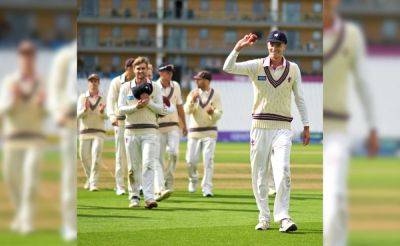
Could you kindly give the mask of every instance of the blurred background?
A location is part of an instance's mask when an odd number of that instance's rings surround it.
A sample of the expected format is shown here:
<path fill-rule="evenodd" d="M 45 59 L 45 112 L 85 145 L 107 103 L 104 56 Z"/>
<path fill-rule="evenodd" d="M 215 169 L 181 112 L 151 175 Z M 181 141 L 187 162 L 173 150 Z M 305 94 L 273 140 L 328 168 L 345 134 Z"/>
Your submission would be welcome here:
<path fill-rule="evenodd" d="M 21 60 L 26 59 L 17 49 L 22 41 L 28 41 L 36 47 L 31 64 L 35 70 L 35 75 L 43 87 L 45 103 L 37 106 L 46 112 L 42 119 L 43 132 L 45 136 L 45 144 L 41 149 L 44 155 L 38 162 L 33 174 L 38 180 L 37 186 L 32 195 L 32 206 L 34 210 L 32 228 L 21 229 L 11 225 L 18 210 L 11 201 L 11 191 L 5 182 L 4 167 L 4 147 L 7 142 L 7 133 L 3 126 L 7 118 L 13 117 L 6 113 L 0 115 L 1 135 L 1 149 L 2 169 L 0 169 L 0 245 L 54 245 L 63 244 L 63 238 L 70 241 L 74 236 L 66 235 L 63 219 L 62 194 L 63 167 L 61 159 L 60 140 L 61 129 L 57 124 L 53 114 L 47 106 L 47 102 L 53 100 L 54 93 L 49 91 L 52 84 L 49 77 L 52 72 L 63 77 L 61 71 L 51 71 L 56 58 L 64 50 L 73 45 L 76 35 L 76 1 L 50 0 L 0 0 L 0 56 L 2 63 L 0 70 L 0 85 L 4 90 L 5 78 L 13 74 L 22 73 Z M 33 146 L 40 143 L 22 138 L 19 142 L 25 146 Z M 21 168 L 16 169 L 16 175 L 23 175 L 26 163 L 10 163 L 14 165 L 21 165 Z M 76 61 L 76 51 L 69 49 L 66 53 Z M 2 96 L 14 97 L 13 92 L 2 90 Z M 76 152 L 68 151 L 67 155 L 74 156 Z M 69 189 L 75 189 L 75 184 L 71 183 Z M 20 182 L 22 187 L 27 175 Z M 73 167 L 69 169 L 76 175 Z M 22 122 L 28 125 L 33 122 Z M 74 165 L 71 161 L 68 165 Z"/>
<path fill-rule="evenodd" d="M 180 83 L 185 97 L 194 85 L 192 77 L 195 72 L 204 69 L 210 70 L 213 74 L 212 86 L 220 92 L 224 109 L 224 115 L 219 125 L 220 132 L 219 141 L 249 141 L 249 128 L 251 121 L 252 87 L 246 77 L 230 75 L 222 72 L 223 63 L 237 41 L 250 31 L 256 33 L 260 38 L 253 47 L 244 50 L 239 57 L 239 61 L 259 58 L 267 56 L 266 37 L 271 30 L 278 28 L 286 32 L 288 39 L 286 58 L 299 64 L 303 77 L 305 95 L 310 114 L 312 142 L 320 142 L 322 138 L 322 1 L 303 0 L 299 1 L 279 0 L 189 0 L 78 0 L 79 11 L 78 18 L 78 88 L 80 92 L 86 90 L 86 77 L 91 73 L 96 72 L 102 76 L 101 88 L 103 93 L 107 93 L 110 80 L 123 72 L 123 63 L 127 57 L 147 56 L 156 68 L 163 63 L 171 63 L 175 65 L 176 71 L 173 78 Z M 293 125 L 297 132 L 297 140 L 302 127 L 297 110 L 293 106 L 294 120 Z M 237 104 L 239 98 L 241 106 L 235 109 L 231 105 Z M 157 69 L 154 69 L 154 79 L 157 79 Z M 239 117 L 240 121 L 235 120 Z"/>
<path fill-rule="evenodd" d="M 400 245 L 400 239 L 400 177 L 400 108 L 398 92 L 399 88 L 398 69 L 400 65 L 400 1 L 394 0 L 342 0 L 337 13 L 345 20 L 356 24 L 361 28 L 366 42 L 367 54 L 365 61 L 365 82 L 370 91 L 373 113 L 376 119 L 376 128 L 379 140 L 379 149 L 378 156 L 368 158 L 366 149 L 369 130 L 363 108 L 353 85 L 349 85 L 348 105 L 350 116 L 346 137 L 350 140 L 351 144 L 350 152 L 352 156 L 350 160 L 348 180 L 349 212 L 349 245 Z"/>

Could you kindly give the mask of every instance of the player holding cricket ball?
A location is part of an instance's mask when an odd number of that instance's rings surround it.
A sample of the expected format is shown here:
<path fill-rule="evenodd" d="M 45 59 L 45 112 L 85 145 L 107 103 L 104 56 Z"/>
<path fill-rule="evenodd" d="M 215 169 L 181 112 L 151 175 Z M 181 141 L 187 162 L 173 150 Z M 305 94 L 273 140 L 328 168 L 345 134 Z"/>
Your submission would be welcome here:
<path fill-rule="evenodd" d="M 256 226 L 255 230 L 267 230 L 270 225 L 270 212 L 268 206 L 268 189 L 267 185 L 269 169 L 268 161 L 271 161 L 276 188 L 276 194 L 274 206 L 274 222 L 280 222 L 280 232 L 296 231 L 297 227 L 289 215 L 290 187 L 290 154 L 292 134 L 291 127 L 291 94 L 294 93 L 296 104 L 299 110 L 304 127 L 303 136 L 303 144 L 308 145 L 310 140 L 308 116 L 302 90 L 300 69 L 297 64 L 287 61 L 284 56 L 287 42 L 286 34 L 277 30 L 270 33 L 267 40 L 268 57 L 236 63 L 237 58 L 241 49 L 253 45 L 258 37 L 254 34 L 249 34 L 240 39 L 226 60 L 223 68 L 225 72 L 249 76 L 253 84 L 255 97 L 252 111 L 251 146 L 250 153 L 253 191 L 259 211 L 259 222 Z"/>

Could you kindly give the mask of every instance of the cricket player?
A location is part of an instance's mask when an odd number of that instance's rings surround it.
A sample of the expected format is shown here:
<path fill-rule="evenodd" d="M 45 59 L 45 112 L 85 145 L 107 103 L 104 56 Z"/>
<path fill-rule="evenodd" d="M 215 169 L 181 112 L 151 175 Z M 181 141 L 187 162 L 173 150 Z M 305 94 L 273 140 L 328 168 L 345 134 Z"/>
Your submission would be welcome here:
<path fill-rule="evenodd" d="M 209 86 L 212 79 L 211 73 L 207 71 L 202 71 L 197 74 L 194 77 L 198 88 L 191 91 L 187 97 L 187 100 L 184 106 L 185 113 L 189 115 L 189 129 L 187 146 L 186 159 L 189 177 L 188 191 L 192 193 L 197 190 L 198 176 L 197 166 L 201 153 L 203 154 L 204 170 L 204 176 L 201 183 L 202 191 L 204 197 L 213 197 L 213 186 L 212 182 L 214 167 L 214 157 L 217 135 L 217 123 L 223 114 L 221 101 L 219 93 Z"/>
<path fill-rule="evenodd" d="M 182 132 L 186 137 L 187 131 L 180 86 L 177 82 L 172 80 L 174 67 L 171 63 L 167 65 L 163 65 L 158 68 L 160 77 L 156 83 L 161 87 L 163 99 L 166 105 L 168 104 L 172 104 L 178 109 L 173 113 L 158 119 L 160 144 L 159 160 L 160 166 L 159 164 L 155 170 L 155 186 L 156 200 L 160 201 L 168 197 L 173 191 L 174 174 L 178 157 L 180 134 L 179 121 L 181 121 L 183 126 Z M 164 166 L 164 156 L 166 151 L 168 155 L 168 162 L 166 166 Z"/>
<path fill-rule="evenodd" d="M 309 125 L 306 106 L 302 90 L 300 69 L 297 64 L 289 61 L 284 57 L 288 37 L 282 32 L 277 30 L 270 32 L 267 41 L 268 57 L 237 63 L 236 61 L 240 51 L 244 48 L 253 45 L 257 38 L 255 34 L 248 34 L 238 41 L 233 50 L 225 61 L 223 69 L 225 72 L 249 76 L 252 82 L 255 96 L 253 104 L 250 154 L 253 190 L 259 211 L 259 222 L 256 226 L 255 230 L 267 230 L 270 225 L 270 212 L 268 206 L 268 186 L 269 160 L 271 163 L 276 189 L 274 208 L 274 221 L 282 223 L 279 230 L 283 232 L 297 231 L 297 226 L 292 220 L 289 214 L 290 190 L 291 183 L 290 176 L 290 152 L 292 143 L 291 118 L 291 96 L 293 91 L 295 97 L 295 101 L 300 113 L 302 122 L 304 126 L 303 141 L 305 145 L 309 144 Z"/>
<path fill-rule="evenodd" d="M 347 130 L 349 116 L 348 101 L 348 86 L 350 82 L 350 75 L 353 75 L 355 86 L 363 105 L 370 131 L 368 141 L 368 151 L 369 155 L 375 155 L 379 149 L 376 128 L 376 119 L 372 107 L 372 98 L 366 82 L 365 53 L 365 44 L 362 32 L 357 26 L 340 18 L 336 11 L 338 5 L 341 1 L 336 0 L 324 1 L 324 30 L 323 51 L 324 63 L 323 67 L 324 73 L 324 152 L 323 196 L 324 202 L 323 210 L 324 226 L 324 246 L 343 246 L 347 244 L 347 178 L 350 153 L 350 144 Z"/>
<path fill-rule="evenodd" d="M 107 117 L 105 110 L 106 105 L 105 100 L 100 94 L 99 87 L 100 79 L 97 74 L 91 74 L 88 78 L 88 91 L 80 95 L 78 102 L 77 117 L 79 120 L 79 139 L 80 141 L 79 152 L 82 164 L 87 180 L 84 186 L 85 189 L 89 189 L 91 191 L 98 191 L 98 186 L 99 168 L 101 164 L 104 140 L 105 136 L 105 120 Z"/>
<path fill-rule="evenodd" d="M 57 52 L 53 62 L 48 81 L 48 97 L 47 103 L 53 119 L 57 125 L 59 131 L 62 166 L 61 171 L 61 201 L 62 227 L 61 231 L 63 239 L 68 241 L 77 239 L 76 204 L 76 192 L 77 182 L 76 167 L 77 159 L 76 155 L 77 151 L 77 125 L 76 114 L 78 94 L 77 93 L 77 42 L 75 40 Z"/>
<path fill-rule="evenodd" d="M 131 208 L 140 206 L 139 188 L 142 180 L 143 192 L 145 203 L 145 208 L 151 209 L 158 206 L 154 196 L 154 170 L 155 166 L 158 161 L 158 134 L 157 115 L 165 115 L 174 111 L 172 107 L 166 107 L 163 105 L 161 89 L 159 85 L 147 79 L 148 61 L 145 57 L 138 57 L 133 61 L 134 76 L 134 80 L 121 86 L 118 104 L 119 112 L 126 115 L 125 126 L 125 138 L 127 158 L 128 163 L 129 195 L 130 202 L 129 207 Z"/>
<path fill-rule="evenodd" d="M 125 72 L 118 76 L 113 79 L 110 84 L 107 99 L 107 113 L 110 120 L 114 128 L 115 138 L 116 157 L 115 168 L 115 179 L 116 185 L 115 190 L 117 195 L 125 195 L 125 187 L 124 178 L 126 175 L 127 165 L 125 145 L 124 138 L 124 134 L 125 128 L 124 123 L 126 116 L 120 113 L 118 107 L 118 100 L 120 89 L 122 84 L 127 83 L 132 81 L 134 77 L 133 69 L 132 65 L 134 61 L 134 58 L 128 58 L 125 62 Z"/>
<path fill-rule="evenodd" d="M 38 75 L 36 71 L 36 48 L 34 44 L 29 41 L 22 41 L 18 47 L 18 58 L 19 66 L 17 71 L 5 77 L 2 83 L 1 93 L 0 114 L 3 122 L 3 137 L 4 141 L 3 150 L 3 177 L 13 205 L 15 209 L 15 214 L 11 226 L 11 230 L 23 234 L 31 233 L 34 229 L 33 219 L 34 215 L 34 201 L 36 197 L 36 193 L 38 178 L 39 164 L 41 160 L 42 152 L 45 142 L 45 137 L 43 129 L 43 125 L 46 113 L 45 108 L 45 92 L 43 80 Z"/>

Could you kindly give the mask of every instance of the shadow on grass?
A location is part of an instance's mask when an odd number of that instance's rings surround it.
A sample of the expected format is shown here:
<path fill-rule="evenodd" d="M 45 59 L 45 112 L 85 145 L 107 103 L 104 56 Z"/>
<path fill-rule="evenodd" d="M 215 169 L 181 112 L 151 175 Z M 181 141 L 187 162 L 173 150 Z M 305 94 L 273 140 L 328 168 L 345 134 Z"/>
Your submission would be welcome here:
<path fill-rule="evenodd" d="M 234 211 L 239 212 L 252 212 L 250 213 L 258 212 L 258 210 L 254 209 L 233 209 L 213 208 L 195 208 L 175 207 L 162 207 L 162 205 L 157 208 L 150 210 L 153 211 L 165 212 L 182 211 L 197 211 L 201 212 L 214 211 L 226 211 L 230 212 Z M 110 210 L 133 210 L 131 211 L 143 210 L 148 211 L 148 209 L 146 209 L 142 206 L 143 207 L 133 208 L 109 207 L 95 206 L 94 206 L 79 206 L 78 209 L 83 209 Z M 79 217 L 82 214 L 78 214 Z M 91 216 L 87 216 L 85 217 L 89 217 Z"/>
<path fill-rule="evenodd" d="M 119 218 L 136 219 L 149 219 L 149 217 L 137 216 L 130 216 L 114 215 L 100 215 L 84 214 L 78 214 L 77 218 L 78 217 L 91 218 Z"/>

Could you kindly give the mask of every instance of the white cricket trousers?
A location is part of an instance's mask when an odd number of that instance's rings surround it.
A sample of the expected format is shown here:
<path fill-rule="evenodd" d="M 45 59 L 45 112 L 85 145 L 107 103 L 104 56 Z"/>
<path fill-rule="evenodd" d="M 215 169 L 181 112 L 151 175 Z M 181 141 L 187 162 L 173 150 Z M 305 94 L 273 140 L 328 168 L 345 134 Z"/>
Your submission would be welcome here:
<path fill-rule="evenodd" d="M 96 186 L 98 182 L 99 172 L 99 168 L 101 164 L 104 140 L 102 137 L 95 137 L 91 139 L 80 139 L 80 150 L 79 148 L 80 157 L 85 174 L 89 182 L 89 186 Z"/>
<path fill-rule="evenodd" d="M 203 193 L 212 193 L 213 186 L 212 182 L 214 167 L 214 156 L 216 144 L 216 138 L 207 137 L 205 138 L 188 138 L 187 146 L 186 161 L 188 168 L 189 182 L 194 183 L 198 183 L 198 176 L 197 165 L 199 161 L 201 152 L 203 153 L 204 174 L 201 185 Z"/>
<path fill-rule="evenodd" d="M 323 148 L 323 200 L 324 246 L 343 246 L 347 245 L 347 221 L 348 217 L 347 202 L 347 181 L 348 173 L 349 155 L 350 155 L 348 138 L 345 133 L 324 133 Z"/>
<path fill-rule="evenodd" d="M 278 222 L 286 218 L 290 218 L 289 214 L 290 192 L 291 181 L 290 172 L 290 153 L 292 142 L 292 131 L 288 129 L 266 129 L 256 128 L 251 130 L 251 140 L 250 155 L 252 179 L 252 185 L 253 191 L 259 211 L 259 221 L 270 221 L 270 211 L 268 205 L 268 174 L 272 171 L 275 183 L 276 191 L 274 206 L 274 221 Z M 269 170 L 269 161 L 271 161 L 272 170 Z"/>
<path fill-rule="evenodd" d="M 118 122 L 118 126 L 114 126 L 115 140 L 115 149 L 116 153 L 115 158 L 116 158 L 115 167 L 115 175 L 116 189 L 125 189 L 124 177 L 126 176 L 127 165 L 126 152 L 125 144 L 124 135 L 125 128 L 124 121 L 120 120 Z"/>
<path fill-rule="evenodd" d="M 17 224 L 21 228 L 30 228 L 33 226 L 34 200 L 37 187 L 38 179 L 39 162 L 42 155 L 41 146 L 34 143 L 30 146 L 12 146 L 4 145 L 4 149 L 3 176 L 11 198 L 12 203 L 15 209 L 15 214 L 13 223 Z"/>
<path fill-rule="evenodd" d="M 154 169 L 158 160 L 158 138 L 157 134 L 137 134 L 133 135 L 125 135 L 125 143 L 127 156 L 128 170 L 128 183 L 129 199 L 132 199 L 134 197 L 140 197 L 140 185 L 142 185 L 143 193 L 145 201 L 147 201 L 154 198 Z"/>
<path fill-rule="evenodd" d="M 155 169 L 155 191 L 156 193 L 160 192 L 165 189 L 173 191 L 174 178 L 174 174 L 178 158 L 179 149 L 180 135 L 179 130 L 173 130 L 168 132 L 159 134 L 159 161 L 157 166 Z M 164 165 L 164 158 L 166 152 L 167 154 L 167 166 Z"/>
<path fill-rule="evenodd" d="M 77 160 L 76 156 L 77 148 L 76 140 L 77 140 L 76 128 L 63 128 L 60 133 L 61 149 L 62 166 L 61 185 L 61 205 L 63 229 L 77 233 L 76 208 L 76 195 L 77 181 L 76 166 Z"/>

